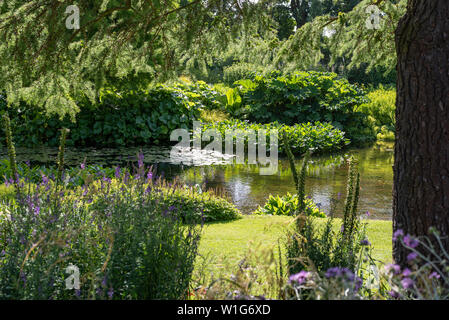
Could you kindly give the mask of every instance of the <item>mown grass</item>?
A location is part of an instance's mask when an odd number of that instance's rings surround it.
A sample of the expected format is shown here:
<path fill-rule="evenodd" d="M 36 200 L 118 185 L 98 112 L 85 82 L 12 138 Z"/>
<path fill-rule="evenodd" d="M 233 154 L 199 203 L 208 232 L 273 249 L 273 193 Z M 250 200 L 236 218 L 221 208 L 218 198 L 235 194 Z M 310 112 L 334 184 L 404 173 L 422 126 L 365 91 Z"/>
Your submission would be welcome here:
<path fill-rule="evenodd" d="M 204 268 L 207 263 L 207 271 L 202 272 L 212 273 L 216 276 L 230 274 L 244 257 L 250 248 L 257 248 L 257 250 L 263 250 L 272 246 L 277 247 L 278 243 L 283 247 L 284 242 L 285 230 L 294 218 L 283 216 L 247 216 L 242 219 L 236 221 L 210 224 L 205 224 L 199 249 L 200 257 L 197 261 L 196 269 Z M 374 248 L 373 253 L 374 258 L 388 264 L 392 259 L 392 225 L 391 221 L 376 220 L 366 220 L 368 223 L 367 229 L 368 237 Z M 319 219 L 324 225 L 325 219 Z"/>

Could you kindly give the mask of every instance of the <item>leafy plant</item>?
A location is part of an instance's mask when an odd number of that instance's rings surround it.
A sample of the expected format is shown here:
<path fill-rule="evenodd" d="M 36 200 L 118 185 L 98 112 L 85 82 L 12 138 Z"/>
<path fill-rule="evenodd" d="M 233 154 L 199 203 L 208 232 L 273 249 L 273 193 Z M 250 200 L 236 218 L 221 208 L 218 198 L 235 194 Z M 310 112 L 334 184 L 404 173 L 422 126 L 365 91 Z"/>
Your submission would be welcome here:
<path fill-rule="evenodd" d="M 394 141 L 395 121 L 396 99 L 396 92 L 394 89 L 388 90 L 381 86 L 378 89 L 368 93 L 366 98 L 370 101 L 361 105 L 359 110 L 368 116 L 369 121 L 379 140 Z"/>
<path fill-rule="evenodd" d="M 267 148 L 269 145 L 270 130 L 277 130 L 280 136 L 285 132 L 291 141 L 291 149 L 294 154 L 303 154 L 311 149 L 316 153 L 323 153 L 337 151 L 342 149 L 350 142 L 345 138 L 345 133 L 328 123 L 310 123 L 296 124 L 292 126 L 284 125 L 276 122 L 265 124 L 256 124 L 234 119 L 230 119 L 221 122 L 213 123 L 203 123 L 203 130 L 213 129 L 220 133 L 224 142 L 227 130 L 233 131 L 240 130 L 243 134 L 247 134 L 253 131 L 256 135 L 259 130 L 266 130 L 266 134 Z M 283 145 L 279 145 L 278 151 L 285 154 L 285 150 Z M 235 139 L 235 132 L 233 136 Z"/>
<path fill-rule="evenodd" d="M 18 108 L 8 108 L 11 118 L 11 125 L 17 145 L 30 147 L 36 145 L 58 146 L 57 132 L 62 127 L 70 129 L 70 136 L 66 142 L 68 146 L 86 146 L 107 147 L 152 144 L 162 144 L 170 142 L 170 134 L 172 130 L 180 128 L 190 129 L 192 120 L 200 118 L 200 110 L 206 107 L 202 104 L 204 99 L 201 95 L 178 88 L 165 85 L 158 85 L 147 90 L 127 91 L 121 92 L 104 89 L 95 104 L 85 101 L 80 102 L 81 110 L 77 115 L 74 122 L 67 116 L 61 120 L 55 116 L 48 116 L 38 109 L 24 103 Z M 0 104 L 1 110 L 5 110 L 8 106 Z M 0 135 L 0 141 L 4 142 L 4 137 Z"/>
<path fill-rule="evenodd" d="M 288 125 L 319 121 L 332 123 L 335 127 L 345 131 L 350 139 L 356 144 L 364 140 L 373 140 L 372 133 L 363 129 L 367 119 L 363 113 L 356 111 L 357 107 L 366 101 L 363 91 L 355 85 L 351 85 L 344 79 L 337 79 L 337 75 L 332 73 L 306 72 L 298 72 L 290 75 L 280 76 L 275 74 L 271 76 L 256 76 L 252 79 L 239 80 L 235 84 L 242 98 L 242 108 L 237 110 L 230 108 L 231 113 L 236 117 L 258 123 L 268 123 L 276 121 Z"/>
<path fill-rule="evenodd" d="M 263 207 L 260 207 L 253 213 L 258 214 L 283 215 L 295 215 L 299 208 L 298 202 L 299 203 L 297 195 L 292 195 L 289 193 L 283 196 L 274 196 L 270 195 L 267 201 Z M 308 216 L 320 217 L 322 218 L 326 217 L 326 214 L 320 210 L 318 206 L 309 198 L 305 198 L 305 207 L 304 214 Z"/>

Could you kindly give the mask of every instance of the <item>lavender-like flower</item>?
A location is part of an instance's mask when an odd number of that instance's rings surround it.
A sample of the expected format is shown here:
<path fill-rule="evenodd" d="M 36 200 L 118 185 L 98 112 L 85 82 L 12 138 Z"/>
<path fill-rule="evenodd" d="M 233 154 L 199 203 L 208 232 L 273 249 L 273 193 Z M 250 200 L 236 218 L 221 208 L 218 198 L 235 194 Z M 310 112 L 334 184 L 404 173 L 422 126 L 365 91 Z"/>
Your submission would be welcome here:
<path fill-rule="evenodd" d="M 116 179 L 120 179 L 121 173 L 121 169 L 118 165 L 115 169 L 115 177 Z"/>
<path fill-rule="evenodd" d="M 44 174 L 42 174 L 42 182 L 45 186 L 48 185 L 49 180 L 47 176 Z"/>
<path fill-rule="evenodd" d="M 403 288 L 408 289 L 412 287 L 413 287 L 414 283 L 415 282 L 411 279 L 409 278 L 406 278 L 402 279 L 401 283 L 403 287 Z"/>
<path fill-rule="evenodd" d="M 142 151 L 140 151 L 138 155 L 138 167 L 141 168 L 143 167 L 144 163 L 144 155 Z"/>
<path fill-rule="evenodd" d="M 153 174 L 151 170 L 149 170 L 147 174 L 147 182 L 148 184 L 149 180 L 152 180 L 153 176 Z"/>
<path fill-rule="evenodd" d="M 406 235 L 403 239 L 405 245 L 410 248 L 416 248 L 419 244 L 419 240 L 414 238 L 409 235 Z"/>
<path fill-rule="evenodd" d="M 362 246 L 370 246 L 371 244 L 371 242 L 367 239 L 363 239 L 365 240 L 361 240 L 360 243 Z"/>
<path fill-rule="evenodd" d="M 409 277 L 411 274 L 412 273 L 410 269 L 406 268 L 402 273 L 403 276 L 405 277 Z"/>
<path fill-rule="evenodd" d="M 355 275 L 352 271 L 347 268 L 335 267 L 327 270 L 325 274 L 326 278 L 330 279 L 331 278 L 335 278 L 345 280 L 343 281 L 348 281 L 354 284 L 354 288 L 357 292 L 361 287 L 363 283 L 363 280 Z"/>
<path fill-rule="evenodd" d="M 303 270 L 298 273 L 290 276 L 288 280 L 292 283 L 298 284 L 300 285 L 304 283 L 311 277 L 311 273 Z"/>
<path fill-rule="evenodd" d="M 432 278 L 439 279 L 440 279 L 441 275 L 436 272 L 432 272 L 429 276 L 429 279 L 434 279 Z"/>
<path fill-rule="evenodd" d="M 107 293 L 109 298 L 112 299 L 114 292 L 113 288 L 111 288 L 107 291 L 109 292 Z"/>
<path fill-rule="evenodd" d="M 394 274 L 399 274 L 401 271 L 401 269 L 399 265 L 395 264 L 389 264 L 385 266 L 386 271 L 388 272 L 393 271 Z"/>
<path fill-rule="evenodd" d="M 410 253 L 407 257 L 407 261 L 410 262 L 414 260 L 418 257 L 418 254 L 414 252 Z"/>
<path fill-rule="evenodd" d="M 404 235 L 404 233 L 402 229 L 399 229 L 395 231 L 393 235 L 393 241 L 398 241 L 396 240 L 400 237 L 403 237 Z"/>

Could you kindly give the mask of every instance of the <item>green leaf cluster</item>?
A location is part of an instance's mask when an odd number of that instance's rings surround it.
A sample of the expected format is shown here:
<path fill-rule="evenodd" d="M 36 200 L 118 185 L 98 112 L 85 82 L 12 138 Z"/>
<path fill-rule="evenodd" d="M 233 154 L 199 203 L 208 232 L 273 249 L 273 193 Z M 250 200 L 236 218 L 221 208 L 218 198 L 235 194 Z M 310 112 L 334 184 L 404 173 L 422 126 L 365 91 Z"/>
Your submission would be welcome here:
<path fill-rule="evenodd" d="M 260 207 L 253 213 L 263 215 L 263 214 L 276 215 L 284 215 L 291 216 L 295 215 L 298 210 L 299 206 L 299 201 L 297 195 L 292 195 L 288 193 L 283 196 L 275 195 L 277 196 L 270 195 L 267 201 L 263 207 Z M 305 198 L 305 207 L 304 214 L 308 216 L 318 217 L 323 218 L 327 215 L 322 211 L 319 208 L 310 198 Z"/>
<path fill-rule="evenodd" d="M 303 154 L 310 150 L 316 153 L 327 153 L 337 151 L 342 149 L 350 142 L 346 138 L 344 132 L 334 127 L 329 123 L 323 123 L 319 122 L 311 123 L 303 123 L 290 126 L 276 122 L 266 124 L 248 123 L 250 122 L 235 119 L 231 119 L 220 122 L 203 124 L 203 130 L 214 129 L 220 133 L 224 142 L 226 131 L 231 130 L 237 132 L 239 130 L 246 135 L 251 132 L 257 134 L 258 130 L 265 130 L 266 134 L 267 148 L 269 151 L 270 131 L 277 130 L 280 138 L 285 131 L 291 143 L 292 152 L 299 155 Z M 279 143 L 278 150 L 281 154 L 285 153 L 284 146 Z M 247 145 L 247 140 L 244 141 Z"/>

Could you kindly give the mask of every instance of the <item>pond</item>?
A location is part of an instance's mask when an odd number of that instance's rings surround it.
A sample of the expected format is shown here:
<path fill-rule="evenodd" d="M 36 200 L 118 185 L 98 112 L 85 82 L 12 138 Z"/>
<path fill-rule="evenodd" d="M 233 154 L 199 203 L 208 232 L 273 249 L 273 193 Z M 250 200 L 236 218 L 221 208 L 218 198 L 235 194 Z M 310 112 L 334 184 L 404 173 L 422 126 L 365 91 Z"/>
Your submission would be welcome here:
<path fill-rule="evenodd" d="M 288 192 L 294 193 L 295 189 L 289 165 L 287 159 L 279 159 L 279 169 L 276 175 L 259 175 L 259 168 L 255 165 L 232 164 L 232 158 L 224 158 L 212 152 L 200 151 L 190 155 L 194 160 L 194 165 L 171 164 L 169 147 L 152 147 L 150 148 L 92 149 L 75 149 L 67 148 L 65 162 L 69 165 L 79 165 L 85 158 L 87 163 L 93 163 L 108 166 L 121 165 L 135 161 L 135 156 L 140 149 L 144 152 L 146 164 L 155 164 L 158 172 L 168 178 L 178 177 L 187 184 L 199 184 L 207 189 L 212 188 L 225 195 L 245 214 L 250 214 L 263 205 L 269 195 L 283 195 Z M 343 209 L 345 197 L 348 166 L 347 160 L 351 155 L 358 160 L 361 177 L 361 188 L 359 204 L 359 211 L 364 214 L 368 211 L 371 219 L 391 219 L 392 213 L 393 155 L 393 144 L 379 143 L 367 148 L 350 150 L 340 154 L 315 157 L 310 160 L 306 181 L 306 193 L 329 215 L 340 216 Z M 57 153 L 57 149 L 44 148 L 37 149 L 16 148 L 18 161 L 28 160 L 35 164 L 53 164 Z M 6 157 L 4 149 L 0 157 Z M 301 165 L 298 159 L 297 166 Z"/>
<path fill-rule="evenodd" d="M 341 216 L 345 200 L 348 171 L 347 159 L 352 155 L 359 163 L 359 170 L 361 177 L 361 187 L 359 205 L 359 211 L 364 214 L 368 213 L 371 219 L 391 219 L 392 215 L 393 161 L 393 144 L 377 144 L 372 147 L 352 150 L 342 154 L 329 156 L 313 157 L 309 164 L 306 181 L 306 192 L 328 215 Z M 214 188 L 227 194 L 232 201 L 243 213 L 249 214 L 255 211 L 259 206 L 263 206 L 269 195 L 283 195 L 288 192 L 295 193 L 295 188 L 288 160 L 280 158 L 278 174 L 269 176 L 260 175 L 257 166 L 239 165 L 202 166 L 186 169 L 181 175 L 184 181 L 190 184 L 203 184 L 208 188 Z M 299 167 L 301 163 L 298 159 L 297 166 Z"/>

